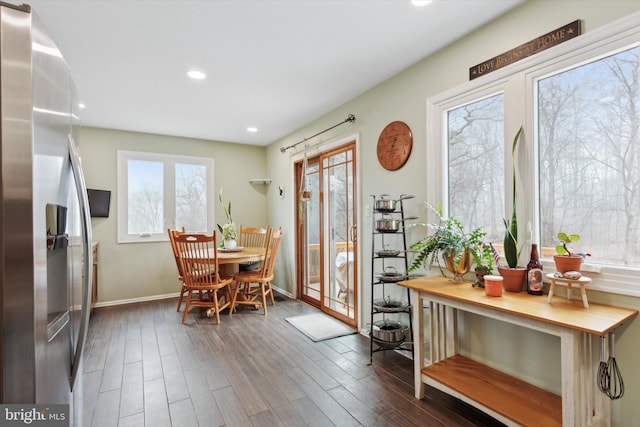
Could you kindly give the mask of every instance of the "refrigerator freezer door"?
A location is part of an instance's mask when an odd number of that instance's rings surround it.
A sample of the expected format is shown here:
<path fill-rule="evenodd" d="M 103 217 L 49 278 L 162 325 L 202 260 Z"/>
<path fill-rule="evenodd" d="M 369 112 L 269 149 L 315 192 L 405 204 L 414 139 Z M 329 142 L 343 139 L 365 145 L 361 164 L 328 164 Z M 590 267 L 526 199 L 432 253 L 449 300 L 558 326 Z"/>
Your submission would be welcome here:
<path fill-rule="evenodd" d="M 2 267 L 0 269 L 3 294 L 0 321 L 2 336 L 2 389 L 0 396 L 2 403 L 32 402 L 35 397 L 35 346 L 34 333 L 36 329 L 34 281 L 34 265 L 32 217 L 32 111 L 31 74 L 29 70 L 31 63 L 30 16 L 25 12 L 2 6 L 0 11 L 0 89 L 2 122 L 0 126 L 1 135 L 0 146 L 0 172 L 3 178 L 0 182 L 2 199 L 0 207 L 0 235 L 2 242 L 0 249 Z"/>
<path fill-rule="evenodd" d="M 3 350 L 0 354 L 2 384 L 0 403 L 71 404 L 71 417 L 75 418 L 74 398 L 80 393 L 72 393 L 79 388 L 79 369 L 88 321 L 88 299 L 90 295 L 86 285 L 91 279 L 91 234 L 85 188 L 77 152 L 72 138 L 77 122 L 75 88 L 67 65 L 59 51 L 28 6 L 15 6 L 0 2 L 0 94 L 2 121 L 0 128 L 0 196 L 0 264 L 1 285 L 0 328 Z"/>

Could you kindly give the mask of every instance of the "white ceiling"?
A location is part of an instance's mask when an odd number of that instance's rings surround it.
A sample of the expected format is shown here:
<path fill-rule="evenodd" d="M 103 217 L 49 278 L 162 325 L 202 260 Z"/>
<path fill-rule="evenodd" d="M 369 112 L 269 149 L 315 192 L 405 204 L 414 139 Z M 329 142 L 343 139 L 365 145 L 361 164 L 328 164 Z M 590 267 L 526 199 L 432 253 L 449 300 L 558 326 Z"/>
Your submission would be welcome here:
<path fill-rule="evenodd" d="M 259 145 L 267 145 L 341 105 L 460 37 L 520 4 L 525 0 L 439 0 L 418 9 L 407 0 L 250 0 L 25 0 L 44 23 L 70 65 L 85 109 L 81 113 L 82 124 L 91 126 Z M 185 74 L 188 69 L 199 69 L 208 75 L 204 81 L 189 80 Z M 257 133 L 247 133 L 248 126 L 258 127 Z"/>

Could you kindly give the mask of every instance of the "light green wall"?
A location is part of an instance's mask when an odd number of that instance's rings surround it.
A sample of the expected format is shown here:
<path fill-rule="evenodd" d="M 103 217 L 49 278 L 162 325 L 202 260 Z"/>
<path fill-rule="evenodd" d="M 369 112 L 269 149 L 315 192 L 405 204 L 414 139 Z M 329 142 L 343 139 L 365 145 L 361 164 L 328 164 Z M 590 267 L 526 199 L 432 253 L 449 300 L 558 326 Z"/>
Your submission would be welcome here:
<path fill-rule="evenodd" d="M 116 156 L 117 150 L 124 150 L 210 157 L 215 158 L 214 175 L 216 192 L 223 187 L 225 202 L 231 201 L 233 215 L 235 223 L 254 226 L 267 224 L 266 206 L 269 193 L 275 191 L 272 186 L 250 184 L 248 179 L 263 178 L 266 174 L 265 149 L 260 147 L 194 139 L 84 127 L 80 128 L 79 143 L 87 186 L 91 188 L 112 190 L 110 214 L 108 218 L 92 218 L 93 240 L 99 242 L 99 303 L 111 303 L 124 300 L 145 298 L 176 293 L 179 288 L 175 264 L 168 241 L 158 242 L 117 244 L 117 197 Z M 223 222 L 225 215 L 216 198 L 215 217 L 217 222 Z"/>
<path fill-rule="evenodd" d="M 358 135 L 358 176 L 360 196 L 359 256 L 360 298 L 359 324 L 363 329 L 369 321 L 371 270 L 371 219 L 368 215 L 372 194 L 388 193 L 394 196 L 404 193 L 417 195 L 415 199 L 404 204 L 410 213 L 426 217 L 421 203 L 427 200 L 427 188 L 441 186 L 440 182 L 427 182 L 426 147 L 430 142 L 426 127 L 426 99 L 468 81 L 468 68 L 476 64 L 577 19 L 581 19 L 584 33 L 640 10 L 640 2 L 617 0 L 532 0 L 402 72 L 367 92 L 268 147 L 267 154 L 268 174 L 274 181 L 274 185 L 284 185 L 292 189 L 292 154 L 280 154 L 280 147 L 292 144 L 344 120 L 350 112 L 358 118 L 354 124 L 345 124 L 311 141 L 310 145 L 328 143 L 353 135 Z M 473 316 L 463 316 L 462 321 L 461 347 L 464 353 L 557 393 L 560 389 L 559 342 L 556 338 L 491 321 L 483 321 Z M 637 343 L 640 336 L 640 319 L 617 330 L 616 354 L 627 385 L 625 397 L 612 403 L 612 419 L 615 426 L 640 425 L 640 407 L 636 404 L 640 399 L 640 368 L 637 364 Z M 413 152 L 407 164 L 396 172 L 385 171 L 377 162 L 376 153 L 377 138 L 385 125 L 394 120 L 405 121 L 412 130 L 414 138 Z M 280 286 L 293 294 L 295 286 L 293 265 L 295 204 L 293 191 L 288 191 L 284 200 L 271 193 L 268 198 L 268 213 L 270 221 L 282 224 L 286 232 L 283 243 L 284 256 L 276 280 Z M 588 300 L 640 309 L 640 301 L 636 298 L 606 295 L 591 291 Z M 414 229 L 409 236 L 409 242 L 417 238 Z"/>

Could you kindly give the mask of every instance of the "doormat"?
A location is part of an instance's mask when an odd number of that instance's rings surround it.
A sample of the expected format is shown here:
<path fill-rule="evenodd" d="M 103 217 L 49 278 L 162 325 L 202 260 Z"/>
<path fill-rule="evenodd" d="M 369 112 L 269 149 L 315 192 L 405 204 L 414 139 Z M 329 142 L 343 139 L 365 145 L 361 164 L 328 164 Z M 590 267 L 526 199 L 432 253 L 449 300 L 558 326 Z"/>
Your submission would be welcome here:
<path fill-rule="evenodd" d="M 312 340 L 316 342 L 343 336 L 357 333 L 357 331 L 323 313 L 314 313 L 289 317 L 285 319 L 289 323 Z"/>

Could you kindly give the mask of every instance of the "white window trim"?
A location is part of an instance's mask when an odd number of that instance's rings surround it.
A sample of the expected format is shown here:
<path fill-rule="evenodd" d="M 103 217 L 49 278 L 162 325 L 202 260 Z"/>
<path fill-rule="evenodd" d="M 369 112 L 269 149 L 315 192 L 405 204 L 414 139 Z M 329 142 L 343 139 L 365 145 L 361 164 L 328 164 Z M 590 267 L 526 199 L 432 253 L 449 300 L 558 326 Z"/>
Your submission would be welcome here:
<path fill-rule="evenodd" d="M 442 201 L 444 206 L 448 196 L 447 157 L 446 112 L 465 103 L 504 91 L 505 97 L 505 159 L 511 160 L 510 142 L 520 126 L 524 126 L 525 139 L 534 137 L 534 90 L 536 81 L 544 76 L 588 62 L 615 51 L 640 45 L 640 13 L 635 13 L 626 17 L 494 72 L 427 99 L 427 179 L 426 188 L 428 201 Z M 518 165 L 520 187 L 518 216 L 522 231 L 527 232 L 529 224 L 538 224 L 538 192 L 536 175 L 537 141 L 527 142 L 528 152 L 520 157 Z M 605 266 L 586 263 L 581 271 L 593 279 L 590 289 L 605 292 L 640 297 L 640 269 L 634 268 Z M 511 198 L 511 170 L 505 167 L 505 197 Z M 554 271 L 554 262 L 542 261 L 546 271 Z M 539 241 L 537 227 L 533 227 L 532 241 Z M 505 215 L 510 214 L 511 200 L 505 200 L 505 205 L 509 211 Z M 529 101 L 521 102 L 522 96 Z"/>
<path fill-rule="evenodd" d="M 164 197 L 164 229 L 162 233 L 141 234 L 128 234 L 128 160 L 135 160 L 159 162 L 164 163 L 164 194 L 175 195 L 175 185 L 174 168 L 175 164 L 187 164 L 202 165 L 207 168 L 207 215 L 207 230 L 214 230 L 215 225 L 214 208 L 216 199 L 214 181 L 214 166 L 215 162 L 213 158 L 189 156 L 170 154 L 117 150 L 117 239 L 118 243 L 159 242 L 168 240 L 166 228 L 175 228 L 175 199 Z"/>

